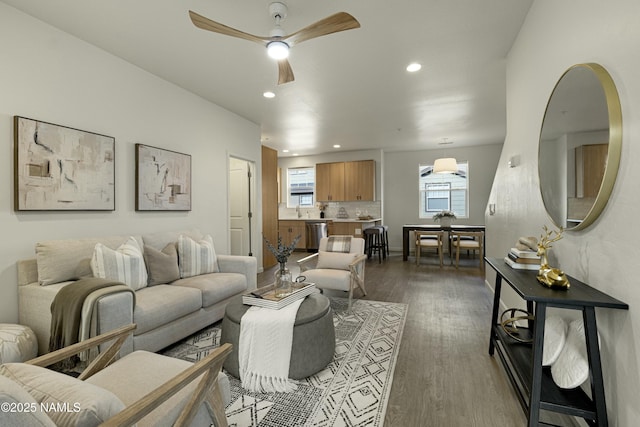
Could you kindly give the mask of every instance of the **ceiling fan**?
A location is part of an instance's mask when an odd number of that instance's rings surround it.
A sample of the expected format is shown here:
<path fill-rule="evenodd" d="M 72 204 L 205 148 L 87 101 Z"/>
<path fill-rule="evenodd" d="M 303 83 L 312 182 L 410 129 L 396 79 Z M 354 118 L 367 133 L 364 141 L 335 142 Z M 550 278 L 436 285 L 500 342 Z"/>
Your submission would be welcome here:
<path fill-rule="evenodd" d="M 278 85 L 294 81 L 294 74 L 287 59 L 289 48 L 304 41 L 342 31 L 359 28 L 360 24 L 353 16 L 345 12 L 340 12 L 327 17 L 287 36 L 279 24 L 287 17 L 287 6 L 280 2 L 270 3 L 269 10 L 270 14 L 275 21 L 275 28 L 271 31 L 270 36 L 257 36 L 241 31 L 211 20 L 190 10 L 189 15 L 194 25 L 201 29 L 210 31 L 255 42 L 265 46 L 270 56 L 278 61 L 279 76 Z"/>

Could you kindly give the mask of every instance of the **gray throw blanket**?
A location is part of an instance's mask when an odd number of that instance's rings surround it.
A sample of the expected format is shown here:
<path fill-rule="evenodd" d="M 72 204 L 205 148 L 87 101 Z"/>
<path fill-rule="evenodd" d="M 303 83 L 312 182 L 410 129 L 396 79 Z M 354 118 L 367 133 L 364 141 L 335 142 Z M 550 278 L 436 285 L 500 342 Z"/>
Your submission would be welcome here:
<path fill-rule="evenodd" d="M 54 351 L 78 342 L 82 308 L 85 300 L 91 293 L 99 289 L 108 287 L 112 287 L 114 293 L 117 292 L 127 291 L 132 292 L 135 299 L 135 293 L 131 288 L 122 283 L 108 279 L 92 278 L 81 279 L 63 288 L 58 292 L 51 305 L 51 315 L 52 313 L 49 348 L 49 351 Z"/>
<path fill-rule="evenodd" d="M 351 236 L 331 236 L 327 238 L 327 243 L 326 250 L 329 252 L 340 252 L 349 253 L 351 249 Z"/>

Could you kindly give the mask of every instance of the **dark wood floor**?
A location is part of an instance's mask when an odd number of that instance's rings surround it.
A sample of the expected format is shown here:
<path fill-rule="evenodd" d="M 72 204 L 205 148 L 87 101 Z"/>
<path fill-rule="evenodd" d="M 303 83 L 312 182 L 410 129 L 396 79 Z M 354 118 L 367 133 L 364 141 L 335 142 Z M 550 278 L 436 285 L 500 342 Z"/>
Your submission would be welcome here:
<path fill-rule="evenodd" d="M 385 426 L 425 426 L 442 427 L 477 426 L 526 426 L 526 419 L 498 359 L 488 356 L 488 344 L 492 297 L 484 282 L 484 276 L 478 267 L 478 260 L 460 260 L 466 264 L 458 269 L 447 265 L 440 269 L 435 257 L 423 257 L 421 266 L 416 266 L 413 257 L 403 263 L 401 254 L 393 254 L 379 265 L 377 259 L 366 261 L 366 299 L 407 303 L 409 307 L 385 420 Z M 259 275 L 259 284 L 272 282 L 273 269 Z M 295 260 L 307 254 L 296 253 L 291 258 L 289 264 L 295 276 Z"/>

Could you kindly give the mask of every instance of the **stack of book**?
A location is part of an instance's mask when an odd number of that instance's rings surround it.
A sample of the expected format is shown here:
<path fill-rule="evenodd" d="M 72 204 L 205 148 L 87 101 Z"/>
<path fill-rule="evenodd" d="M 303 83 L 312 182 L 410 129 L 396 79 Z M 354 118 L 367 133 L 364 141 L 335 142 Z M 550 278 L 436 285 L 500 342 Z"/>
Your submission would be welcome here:
<path fill-rule="evenodd" d="M 516 248 L 511 248 L 508 254 L 504 259 L 507 264 L 511 267 L 515 269 L 532 270 L 538 270 L 540 266 L 540 258 L 535 251 L 525 250 L 520 250 Z"/>
<path fill-rule="evenodd" d="M 243 294 L 242 299 L 244 305 L 252 305 L 272 309 L 279 309 L 284 307 L 299 299 L 301 299 L 316 291 L 315 283 L 304 283 L 294 282 L 291 287 L 291 291 L 287 295 L 275 297 L 275 285 L 271 285 L 259 288 L 249 293 Z"/>

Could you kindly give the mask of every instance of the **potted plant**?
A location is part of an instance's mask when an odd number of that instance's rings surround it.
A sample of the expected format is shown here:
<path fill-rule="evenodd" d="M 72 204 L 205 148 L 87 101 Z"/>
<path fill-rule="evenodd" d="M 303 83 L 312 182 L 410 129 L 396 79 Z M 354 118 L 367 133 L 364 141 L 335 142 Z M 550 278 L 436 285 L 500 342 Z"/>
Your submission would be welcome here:
<path fill-rule="evenodd" d="M 433 220 L 440 223 L 442 227 L 449 227 L 451 226 L 451 222 L 456 219 L 456 216 L 454 212 L 447 210 L 443 210 L 433 215 Z"/>

